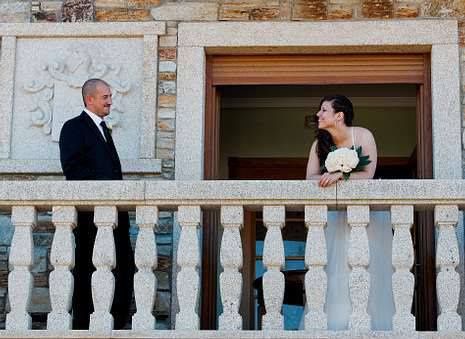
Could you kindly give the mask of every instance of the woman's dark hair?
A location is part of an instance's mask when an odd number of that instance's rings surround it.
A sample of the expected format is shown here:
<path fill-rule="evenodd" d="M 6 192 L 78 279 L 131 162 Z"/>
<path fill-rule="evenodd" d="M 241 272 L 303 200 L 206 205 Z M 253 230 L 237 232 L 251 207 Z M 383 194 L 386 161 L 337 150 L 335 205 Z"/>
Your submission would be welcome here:
<path fill-rule="evenodd" d="M 344 112 L 344 123 L 348 126 L 352 126 L 354 114 L 352 102 L 346 97 L 342 95 L 330 95 L 322 98 L 319 105 L 320 110 L 323 102 L 330 102 L 332 107 L 336 113 L 339 112 Z M 317 128 L 316 133 L 317 145 L 317 149 L 316 149 L 320 164 L 320 168 L 324 168 L 324 163 L 329 152 L 331 147 L 335 145 L 331 135 L 328 131 L 321 129 Z M 315 113 L 315 123 L 318 127 L 318 118 Z"/>

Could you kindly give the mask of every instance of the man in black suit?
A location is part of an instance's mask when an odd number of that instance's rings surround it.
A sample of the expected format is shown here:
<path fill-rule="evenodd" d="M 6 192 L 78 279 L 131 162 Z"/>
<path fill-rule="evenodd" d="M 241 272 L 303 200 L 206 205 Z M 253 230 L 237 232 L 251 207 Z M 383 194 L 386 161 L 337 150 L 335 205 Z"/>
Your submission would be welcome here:
<path fill-rule="evenodd" d="M 122 180 L 122 174 L 120 161 L 110 133 L 103 118 L 109 114 L 112 102 L 112 96 L 110 86 L 104 81 L 100 79 L 90 79 L 82 86 L 82 93 L 85 109 L 80 115 L 67 121 L 62 128 L 59 141 L 61 165 L 65 176 L 67 180 Z M 78 212 L 78 227 L 74 230 L 76 245 L 75 267 L 73 271 L 75 282 L 72 307 L 73 313 L 73 329 L 85 329 L 89 327 L 90 315 L 93 311 L 93 307 L 91 291 L 91 277 L 95 268 L 92 263 L 92 253 L 97 229 L 93 223 L 93 212 Z M 122 329 L 129 319 L 129 310 L 133 291 L 134 259 L 129 237 L 129 220 L 127 212 L 118 212 L 118 226 L 114 231 L 117 264 L 113 272 L 115 276 L 115 294 L 111 312 L 114 318 L 114 329 Z"/>

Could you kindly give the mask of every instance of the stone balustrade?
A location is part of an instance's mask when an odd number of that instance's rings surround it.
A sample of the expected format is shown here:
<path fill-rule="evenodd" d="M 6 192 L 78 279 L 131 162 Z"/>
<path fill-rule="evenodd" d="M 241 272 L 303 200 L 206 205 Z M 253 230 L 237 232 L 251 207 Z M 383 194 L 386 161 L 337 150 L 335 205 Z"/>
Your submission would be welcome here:
<path fill-rule="evenodd" d="M 460 277 L 456 270 L 460 263 L 459 248 L 455 229 L 460 217 L 459 210 L 465 206 L 465 180 L 428 180 L 376 181 L 342 181 L 338 186 L 322 189 L 313 181 L 136 181 L 102 182 L 27 181 L 0 182 L 0 210 L 10 212 L 15 230 L 10 251 L 8 284 L 10 309 L 6 321 L 6 329 L 0 331 L 0 337 L 100 337 L 114 334 L 120 337 L 237 337 L 315 337 L 328 335 L 325 308 L 327 281 L 325 267 L 327 260 L 325 233 L 328 211 L 336 207 L 346 210 L 350 233 L 348 246 L 349 286 L 352 309 L 347 337 L 356 333 L 370 336 L 370 317 L 367 312 L 370 283 L 370 257 L 367 233 L 371 210 L 390 210 L 393 233 L 392 256 L 393 273 L 392 280 L 395 308 L 392 331 L 386 336 L 422 337 L 423 333 L 415 331 L 415 319 L 410 311 L 413 299 L 414 277 L 410 271 L 413 265 L 413 245 L 410 233 L 415 209 L 434 209 L 437 231 L 437 255 L 438 332 L 426 334 L 432 336 L 461 334 L 462 321 L 457 311 L 460 293 Z M 263 332 L 241 331 L 242 321 L 239 311 L 241 297 L 243 256 L 240 230 L 244 225 L 244 210 L 263 211 L 263 222 L 266 229 L 262 262 L 267 270 L 262 278 L 266 313 L 263 317 Z M 281 271 L 285 262 L 282 230 L 286 223 L 285 211 L 303 211 L 307 234 L 307 244 L 304 261 L 308 271 L 305 275 L 306 300 L 305 331 L 283 332 L 284 324 L 281 312 L 284 296 L 284 276 Z M 113 320 L 109 312 L 114 292 L 114 278 L 111 271 L 115 264 L 115 253 L 112 229 L 117 227 L 117 210 L 135 211 L 139 232 L 135 249 L 135 259 L 138 270 L 133 281 L 137 312 L 132 316 L 132 330 L 112 331 Z M 160 211 L 177 211 L 177 220 L 181 229 L 176 261 L 178 268 L 176 291 L 179 308 L 174 331 L 155 330 L 156 321 L 152 314 L 156 293 L 157 280 L 153 272 L 157 265 L 156 237 L 153 231 Z M 76 226 L 76 211 L 94 209 L 97 234 L 92 260 L 97 269 L 92 277 L 94 308 L 89 331 L 72 331 L 70 311 L 73 281 L 70 271 L 74 265 L 74 240 L 72 231 Z M 219 209 L 223 228 L 219 261 L 223 268 L 218 281 L 224 311 L 219 317 L 219 331 L 199 331 L 200 319 L 199 309 L 201 248 L 197 231 L 202 227 L 202 210 Z M 54 269 L 50 275 L 51 311 L 48 315 L 47 330 L 31 330 L 31 319 L 28 313 L 32 290 L 31 270 L 33 247 L 32 239 L 38 211 L 51 211 L 55 231 L 50 260 Z"/>

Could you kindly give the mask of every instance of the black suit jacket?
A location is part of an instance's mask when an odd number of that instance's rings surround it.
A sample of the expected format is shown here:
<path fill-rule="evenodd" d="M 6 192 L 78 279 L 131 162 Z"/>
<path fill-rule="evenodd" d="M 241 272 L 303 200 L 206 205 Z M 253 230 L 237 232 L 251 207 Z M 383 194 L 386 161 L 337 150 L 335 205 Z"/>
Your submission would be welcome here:
<path fill-rule="evenodd" d="M 122 180 L 122 174 L 120 161 L 115 147 L 112 140 L 106 142 L 98 128 L 86 112 L 83 111 L 80 115 L 67 121 L 62 128 L 59 141 L 61 165 L 65 176 L 67 180 Z"/>

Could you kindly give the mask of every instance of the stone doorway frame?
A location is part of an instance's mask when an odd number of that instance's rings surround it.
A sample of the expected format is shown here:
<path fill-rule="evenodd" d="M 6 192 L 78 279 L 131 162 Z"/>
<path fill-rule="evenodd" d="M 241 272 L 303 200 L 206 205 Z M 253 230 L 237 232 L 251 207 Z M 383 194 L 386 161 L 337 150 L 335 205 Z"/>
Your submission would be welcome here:
<path fill-rule="evenodd" d="M 202 23 L 180 23 L 178 29 L 178 87 L 176 111 L 176 159 L 175 180 L 202 180 L 204 171 L 204 120 L 205 104 L 206 54 L 285 53 L 352 53 L 373 52 L 382 53 L 395 52 L 406 53 L 431 52 L 431 86 L 433 141 L 433 178 L 438 179 L 462 179 L 462 152 L 461 144 L 450 140 L 461 140 L 460 83 L 460 70 L 457 20 L 414 20 L 311 22 L 228 22 Z"/>

